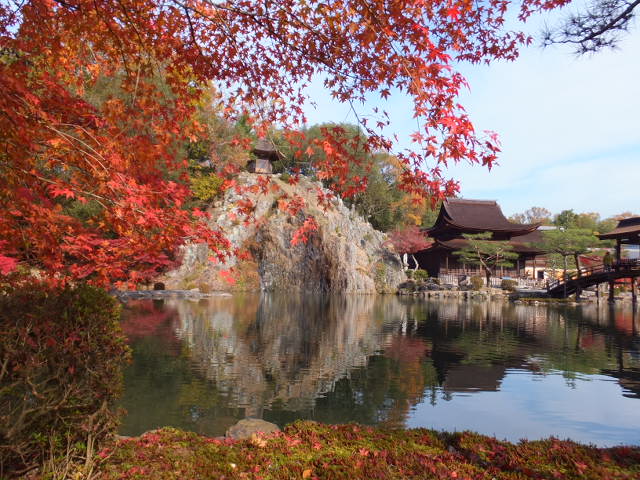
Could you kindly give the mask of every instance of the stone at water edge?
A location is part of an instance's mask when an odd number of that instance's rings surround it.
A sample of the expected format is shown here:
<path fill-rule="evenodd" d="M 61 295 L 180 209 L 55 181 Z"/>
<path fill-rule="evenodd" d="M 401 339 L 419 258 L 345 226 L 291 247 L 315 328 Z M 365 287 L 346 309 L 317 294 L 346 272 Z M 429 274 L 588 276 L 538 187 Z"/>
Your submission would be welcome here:
<path fill-rule="evenodd" d="M 250 438 L 254 434 L 261 433 L 268 434 L 281 431 L 277 425 L 260 419 L 252 418 L 248 418 L 239 421 L 228 429 L 225 434 L 226 437 L 236 440 L 241 440 Z"/>

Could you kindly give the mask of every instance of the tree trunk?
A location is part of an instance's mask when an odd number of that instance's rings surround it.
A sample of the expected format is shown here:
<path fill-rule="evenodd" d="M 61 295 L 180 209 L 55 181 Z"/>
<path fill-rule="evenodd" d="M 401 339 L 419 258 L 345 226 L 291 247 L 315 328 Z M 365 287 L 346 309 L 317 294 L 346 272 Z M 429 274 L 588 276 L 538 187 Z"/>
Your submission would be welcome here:
<path fill-rule="evenodd" d="M 400 255 L 401 262 L 403 270 L 409 269 L 408 268 L 408 257 L 406 253 L 404 253 Z"/>
<path fill-rule="evenodd" d="M 564 287 L 564 291 L 563 295 L 565 299 L 567 296 L 567 279 L 568 281 L 567 275 L 567 271 L 568 267 L 567 262 L 567 256 L 563 256 L 564 268 L 563 273 Z"/>
<path fill-rule="evenodd" d="M 411 257 L 413 260 L 415 265 L 414 270 L 415 271 L 417 271 L 419 268 L 419 266 L 416 258 L 413 253 L 412 255 L 411 253 Z"/>
<path fill-rule="evenodd" d="M 579 256 L 578 254 L 574 254 L 574 258 L 577 270 L 577 273 L 578 277 L 581 277 L 581 268 L 579 260 Z"/>

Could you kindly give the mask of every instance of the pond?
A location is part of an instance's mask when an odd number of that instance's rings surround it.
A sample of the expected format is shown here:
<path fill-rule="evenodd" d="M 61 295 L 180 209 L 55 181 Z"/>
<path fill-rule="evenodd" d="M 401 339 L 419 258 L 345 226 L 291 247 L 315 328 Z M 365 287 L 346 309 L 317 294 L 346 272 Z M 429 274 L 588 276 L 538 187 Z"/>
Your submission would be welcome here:
<path fill-rule="evenodd" d="M 355 422 L 396 427 L 424 427 L 451 431 L 472 430 L 514 441 L 552 436 L 600 445 L 640 444 L 640 319 L 630 305 L 517 305 L 502 301 L 428 300 L 388 296 L 313 297 L 262 294 L 218 297 L 197 301 L 178 299 L 130 301 L 125 307 L 123 325 L 133 351 L 133 361 L 125 373 L 125 389 L 121 404 L 127 411 L 119 433 L 132 436 L 160 426 L 173 426 L 212 436 L 221 435 L 238 420 L 249 416 L 265 419 L 281 426 L 300 418 L 329 423 Z"/>

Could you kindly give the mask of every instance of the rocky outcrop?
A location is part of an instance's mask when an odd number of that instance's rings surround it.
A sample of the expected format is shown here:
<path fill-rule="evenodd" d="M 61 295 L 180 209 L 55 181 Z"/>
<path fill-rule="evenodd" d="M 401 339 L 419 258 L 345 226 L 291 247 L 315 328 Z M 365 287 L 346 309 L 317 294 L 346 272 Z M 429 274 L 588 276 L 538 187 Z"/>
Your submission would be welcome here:
<path fill-rule="evenodd" d="M 235 189 L 228 189 L 223 199 L 216 203 L 211 210 L 211 226 L 222 230 L 235 248 L 249 251 L 249 259 L 230 258 L 224 263 L 209 262 L 209 253 L 205 245 L 188 245 L 183 248 L 181 266 L 164 277 L 167 288 L 183 289 L 220 290 L 238 289 L 243 290 L 363 293 L 388 292 L 396 290 L 398 284 L 406 279 L 398 258 L 385 244 L 386 235 L 377 231 L 354 211 L 346 207 L 340 199 L 332 199 L 325 210 L 318 205 L 318 192 L 325 194 L 320 184 L 303 177 L 296 186 L 285 182 L 276 175 L 269 177 L 277 189 L 269 189 L 266 193 L 257 187 L 260 174 L 241 173 L 237 183 L 246 189 L 239 194 Z M 309 216 L 314 217 L 319 228 L 310 235 L 306 243 L 291 244 L 294 234 Z M 279 208 L 279 200 L 284 195 L 290 199 L 296 197 L 302 199 L 302 208 L 293 215 Z M 248 200 L 253 206 L 251 217 L 247 219 L 239 213 L 239 204 Z M 245 190 L 254 186 L 252 191 Z"/>

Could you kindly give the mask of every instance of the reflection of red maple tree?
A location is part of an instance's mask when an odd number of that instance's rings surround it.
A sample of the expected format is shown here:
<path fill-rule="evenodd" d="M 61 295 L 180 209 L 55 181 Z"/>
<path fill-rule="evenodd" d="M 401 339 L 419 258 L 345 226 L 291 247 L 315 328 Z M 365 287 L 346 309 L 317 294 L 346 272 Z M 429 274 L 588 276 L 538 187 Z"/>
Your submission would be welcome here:
<path fill-rule="evenodd" d="M 389 346 L 386 347 L 384 351 L 386 356 L 402 363 L 421 363 L 430 352 L 430 349 L 426 342 L 422 339 L 414 337 L 395 335 Z"/>
<path fill-rule="evenodd" d="M 425 389 L 425 379 L 423 365 L 430 350 L 429 346 L 422 338 L 400 335 L 396 335 L 384 350 L 384 355 L 397 362 L 397 369 L 393 369 L 392 375 L 398 388 L 404 395 L 389 413 L 388 423 L 392 425 L 403 425 L 407 414 L 410 408 L 422 399 Z"/>
<path fill-rule="evenodd" d="M 179 342 L 174 334 L 173 323 L 179 313 L 173 308 L 164 306 L 156 306 L 152 300 L 137 300 L 128 302 L 123 315 L 123 320 L 121 324 L 123 330 L 130 342 L 137 339 L 150 336 L 164 338 L 168 344 L 175 344 Z"/>

